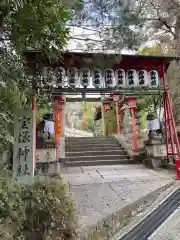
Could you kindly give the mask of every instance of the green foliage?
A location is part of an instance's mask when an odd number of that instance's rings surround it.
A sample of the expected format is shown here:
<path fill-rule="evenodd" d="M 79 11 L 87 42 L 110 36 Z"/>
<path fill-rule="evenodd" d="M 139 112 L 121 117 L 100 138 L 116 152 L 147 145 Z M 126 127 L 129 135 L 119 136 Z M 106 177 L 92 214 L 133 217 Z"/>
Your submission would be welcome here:
<path fill-rule="evenodd" d="M 16 118 L 17 111 L 18 109 L 26 106 L 27 104 L 27 98 L 24 92 L 19 89 L 18 87 L 18 83 L 13 79 L 12 79 L 10 75 L 3 71 L 3 70 L 0 65 L 1 78 L 0 87 L 0 126 L 1 130 L 0 135 L 0 154 L 3 150 L 3 149 L 7 147 L 8 145 L 13 143 L 13 136 L 12 138 L 13 132 L 13 124 Z M 3 58 L 0 59 L 0 64 L 3 62 Z"/>
<path fill-rule="evenodd" d="M 138 113 L 139 115 L 138 121 L 140 122 L 138 124 L 139 130 L 144 129 L 146 128 L 146 124 L 147 120 L 146 119 L 147 113 L 146 113 L 142 111 Z"/>
<path fill-rule="evenodd" d="M 45 105 L 45 103 L 43 108 L 38 108 L 36 114 L 36 118 L 37 124 L 41 122 L 39 121 L 42 121 L 44 115 L 46 114 L 50 114 L 52 111 L 52 107 L 48 105 Z"/>
<path fill-rule="evenodd" d="M 169 68 L 167 73 L 168 85 L 169 87 L 172 100 L 173 112 L 175 119 L 176 125 L 180 126 L 180 107 L 179 109 L 180 101 L 180 84 L 179 80 L 180 72 L 180 67 L 178 63 L 174 62 L 172 62 Z"/>
<path fill-rule="evenodd" d="M 40 49 L 48 55 L 53 52 L 58 50 L 62 50 L 66 42 L 69 31 L 65 24 L 71 18 L 65 5 L 59 6 L 59 1 L 57 0 L 47 1 L 49 0 L 34 0 L 28 1 L 24 0 L 18 1 L 8 0 L 10 1 L 1 1 L 0 8 L 0 20 L 1 18 L 0 26 L 5 26 L 6 35 L 10 40 L 12 45 L 15 47 L 16 51 L 21 52 L 21 53 L 28 48 L 35 49 Z"/>
<path fill-rule="evenodd" d="M 169 1 L 171 0 L 122 0 L 117 1 L 105 0 L 93 0 L 95 1 L 87 0 L 84 5 L 79 17 L 79 22 L 85 24 L 92 26 L 94 32 L 99 40 L 88 37 L 87 40 L 88 46 L 93 45 L 97 49 L 99 48 L 106 51 L 106 49 L 117 51 L 127 48 L 138 50 L 140 45 L 153 40 L 159 43 L 173 46 L 175 54 L 179 56 L 180 52 L 180 43 L 179 39 L 180 33 L 180 23 L 179 19 L 180 3 L 178 0 Z"/>
<path fill-rule="evenodd" d="M 160 107 L 161 103 L 161 96 L 154 96 L 150 95 L 148 96 L 138 96 L 137 101 L 137 111 L 147 113 L 150 111 L 155 111 Z M 162 45 L 158 45 L 158 44 L 150 47 L 146 47 L 138 51 L 138 54 L 143 55 L 162 55 L 164 54 L 164 50 Z"/>
<path fill-rule="evenodd" d="M 60 239 L 64 240 L 69 239 L 74 239 L 75 235 L 75 206 L 70 197 L 65 186 L 60 178 L 49 178 L 42 180 L 38 180 L 31 185 L 21 185 L 17 182 L 12 180 L 7 171 L 1 171 L 0 184 L 0 239 L 12 240 L 16 239 L 19 240 L 26 239 L 40 240 L 38 239 L 51 240 Z"/>
<path fill-rule="evenodd" d="M 117 50 L 118 52 L 124 48 L 131 49 L 137 49 L 140 45 L 142 41 L 146 39 L 146 32 L 142 30 L 144 30 L 144 22 L 142 19 L 140 8 L 141 8 L 141 4 L 139 0 L 126 0 L 128 1 L 121 0 L 117 1 L 107 0 L 104 1 L 100 0 L 89 1 L 84 2 L 82 11 L 79 14 L 79 22 L 83 24 L 92 26 L 94 30 L 94 34 L 96 34 L 98 39 L 88 37 L 86 40 L 88 50 L 92 48 L 95 49 L 104 49 Z"/>
<path fill-rule="evenodd" d="M 46 0 L 33 0 L 29 1 L 25 0 L 16 1 L 10 0 L 5 0 L 0 2 L 0 83 L 0 113 L 4 113 L 0 117 L 0 126 L 2 130 L 0 134 L 0 153 L 13 142 L 13 124 L 16 118 L 17 109 L 21 108 L 30 107 L 31 102 L 32 86 L 36 92 L 37 98 L 37 109 L 42 108 L 48 109 L 48 103 L 51 98 L 49 86 L 52 86 L 52 81 L 50 80 L 43 83 L 38 75 L 34 80 L 32 77 L 25 75 L 22 54 L 24 50 L 33 49 L 37 49 L 43 51 L 49 59 L 59 55 L 66 45 L 69 30 L 66 24 L 70 19 L 70 11 L 75 6 L 71 3 L 59 6 L 59 0 L 54 0 L 50 1 Z M 41 115 L 40 111 L 37 112 L 38 121 Z"/>
<path fill-rule="evenodd" d="M 143 55 L 157 55 L 155 56 L 160 55 L 164 55 L 164 51 L 162 45 L 157 44 L 157 45 L 152 46 L 150 47 L 146 47 L 138 51 L 138 54 Z"/>
<path fill-rule="evenodd" d="M 147 113 L 147 112 L 151 111 L 155 111 L 160 107 L 161 103 L 162 97 L 158 95 L 159 96 L 154 96 L 148 95 L 150 96 L 138 96 L 137 101 L 137 111 L 142 111 Z"/>
<path fill-rule="evenodd" d="M 1 130 L 0 135 L 0 154 L 6 147 L 7 149 L 8 145 L 13 143 L 13 125 L 17 115 L 19 108 L 25 108 L 29 106 L 30 102 L 30 96 L 31 92 L 29 90 L 30 86 L 31 88 L 30 78 L 25 79 L 22 73 L 22 63 L 20 62 L 20 58 L 16 55 L 9 52 L 1 53 L 0 64 L 0 102 L 0 126 Z"/>
<path fill-rule="evenodd" d="M 85 120 L 87 128 L 86 130 L 88 130 L 92 131 L 93 129 L 93 107 L 95 104 L 96 103 L 88 102 L 84 104 L 82 104 L 80 109 L 83 115 L 82 114 L 82 119 Z"/>
<path fill-rule="evenodd" d="M 108 128 L 110 132 L 110 134 L 115 134 L 117 133 L 116 118 L 114 110 L 112 110 L 104 113 L 105 121 L 105 134 L 107 137 L 108 133 Z"/>

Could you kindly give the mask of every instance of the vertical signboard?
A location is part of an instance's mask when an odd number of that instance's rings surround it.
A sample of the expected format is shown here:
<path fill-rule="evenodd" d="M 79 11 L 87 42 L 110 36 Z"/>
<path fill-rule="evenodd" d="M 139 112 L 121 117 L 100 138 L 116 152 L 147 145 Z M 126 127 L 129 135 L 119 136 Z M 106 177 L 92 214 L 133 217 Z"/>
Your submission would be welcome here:
<path fill-rule="evenodd" d="M 18 178 L 24 182 L 26 182 L 30 180 L 34 174 L 35 161 L 34 156 L 35 149 L 34 142 L 33 142 L 35 138 L 34 134 L 34 114 L 32 110 L 30 109 L 23 109 L 19 111 L 18 116 L 15 122 L 14 127 L 14 139 L 15 141 L 13 151 L 13 177 Z"/>

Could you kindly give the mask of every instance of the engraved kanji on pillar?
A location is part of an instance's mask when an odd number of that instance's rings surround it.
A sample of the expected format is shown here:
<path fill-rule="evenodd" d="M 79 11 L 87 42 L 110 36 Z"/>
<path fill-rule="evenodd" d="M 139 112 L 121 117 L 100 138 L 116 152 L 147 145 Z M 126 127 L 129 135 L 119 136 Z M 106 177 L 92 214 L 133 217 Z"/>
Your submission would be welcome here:
<path fill-rule="evenodd" d="M 28 178 L 33 176 L 34 174 L 34 166 L 35 161 L 34 156 L 34 143 L 33 145 L 34 137 L 34 130 L 33 132 L 34 126 L 34 119 L 32 110 L 26 109 L 22 109 L 19 113 L 14 125 L 14 140 L 15 140 L 13 152 L 13 175 L 15 178 L 17 177 L 21 179 L 28 180 Z"/>

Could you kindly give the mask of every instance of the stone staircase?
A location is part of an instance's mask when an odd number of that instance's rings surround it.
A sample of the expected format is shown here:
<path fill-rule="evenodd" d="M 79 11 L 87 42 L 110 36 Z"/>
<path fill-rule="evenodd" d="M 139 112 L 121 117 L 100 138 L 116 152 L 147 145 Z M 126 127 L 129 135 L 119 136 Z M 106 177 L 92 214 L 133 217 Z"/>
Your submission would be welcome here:
<path fill-rule="evenodd" d="M 64 163 L 65 167 L 86 166 L 107 165 L 130 164 L 134 163 L 133 162 L 128 156 L 124 149 L 119 145 L 113 137 L 67 137 L 65 143 L 65 148 L 66 154 L 65 161 Z"/>

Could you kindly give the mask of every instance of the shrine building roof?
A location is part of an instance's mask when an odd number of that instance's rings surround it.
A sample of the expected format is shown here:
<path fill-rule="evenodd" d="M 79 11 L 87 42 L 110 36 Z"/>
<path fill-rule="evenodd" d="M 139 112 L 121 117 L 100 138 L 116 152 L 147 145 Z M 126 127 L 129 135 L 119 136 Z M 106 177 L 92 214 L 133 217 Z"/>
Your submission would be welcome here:
<path fill-rule="evenodd" d="M 148 71 L 152 70 L 157 70 L 161 77 L 162 64 L 163 64 L 166 72 L 169 66 L 172 61 L 180 62 L 180 57 L 166 56 L 139 55 L 126 55 L 122 54 L 102 53 L 77 52 L 65 52 L 60 55 L 60 57 L 53 61 L 51 61 L 46 58 L 42 57 L 42 52 L 38 51 L 28 51 L 24 52 L 25 64 L 31 69 L 38 65 L 36 63 L 40 63 L 41 67 L 46 66 L 56 67 L 61 66 L 65 68 L 73 67 L 80 68 L 86 67 L 91 69 L 95 67 L 102 68 L 122 69 L 126 70 L 131 69 L 139 70 L 144 69 Z"/>

